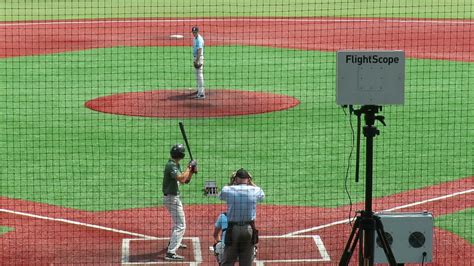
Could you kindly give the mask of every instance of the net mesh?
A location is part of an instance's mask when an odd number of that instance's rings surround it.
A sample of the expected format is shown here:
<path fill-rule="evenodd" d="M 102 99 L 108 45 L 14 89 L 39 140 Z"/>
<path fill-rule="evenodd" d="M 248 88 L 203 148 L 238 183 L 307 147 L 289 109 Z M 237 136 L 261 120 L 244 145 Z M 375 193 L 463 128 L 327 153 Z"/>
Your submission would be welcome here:
<path fill-rule="evenodd" d="M 176 202 L 166 203 L 171 197 L 163 195 L 164 174 L 172 145 L 184 142 L 177 123 L 182 120 L 198 170 L 190 182 L 179 187 L 185 220 L 185 231 L 182 242 L 188 248 L 175 251 L 190 265 L 216 265 L 216 258 L 211 250 L 226 224 L 217 220 L 226 210 L 231 218 L 240 213 L 251 220 L 255 214 L 260 237 L 255 262 L 259 265 L 333 265 L 339 262 L 359 210 L 364 210 L 366 201 L 365 138 L 361 137 L 360 182 L 354 182 L 357 129 L 356 117 L 336 103 L 336 52 L 340 50 L 403 50 L 406 56 L 404 105 L 383 106 L 379 114 L 385 117 L 386 127 L 376 121 L 380 134 L 374 138 L 373 211 L 403 213 L 398 217 L 385 217 L 382 223 L 393 224 L 384 229 L 394 237 L 392 248 L 399 262 L 469 265 L 473 259 L 474 104 L 473 85 L 474 6 L 468 1 L 305 1 L 234 1 L 210 0 L 200 1 L 41 1 L 25 0 L 0 3 L 0 166 L 1 170 L 0 201 L 0 259 L 5 264 L 117 264 L 149 263 L 167 264 L 166 255 L 177 242 L 171 237 L 175 219 L 180 217 Z M 238 168 L 244 168 L 252 174 L 254 183 L 264 191 L 265 198 L 253 213 L 253 203 L 237 197 L 218 196 Z M 193 68 L 193 26 L 199 27 L 204 43 L 202 69 Z M 201 71 L 205 98 L 194 99 Z M 185 158 L 178 163 L 185 174 L 190 159 L 187 148 Z M 408 239 L 413 232 L 423 233 L 415 242 Z M 235 207 L 235 199 L 245 202 L 245 209 Z M 356 264 L 357 250 L 350 263 Z M 377 257 L 382 253 L 375 243 Z"/>

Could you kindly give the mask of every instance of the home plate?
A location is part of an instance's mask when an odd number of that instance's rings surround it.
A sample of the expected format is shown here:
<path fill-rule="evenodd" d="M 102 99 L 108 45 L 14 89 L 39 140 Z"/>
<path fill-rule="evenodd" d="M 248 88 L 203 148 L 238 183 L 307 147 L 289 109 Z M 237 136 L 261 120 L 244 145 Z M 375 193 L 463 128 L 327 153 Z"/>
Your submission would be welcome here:
<path fill-rule="evenodd" d="M 181 39 L 185 36 L 176 34 L 174 35 L 170 35 L 169 38 L 174 39 Z"/>

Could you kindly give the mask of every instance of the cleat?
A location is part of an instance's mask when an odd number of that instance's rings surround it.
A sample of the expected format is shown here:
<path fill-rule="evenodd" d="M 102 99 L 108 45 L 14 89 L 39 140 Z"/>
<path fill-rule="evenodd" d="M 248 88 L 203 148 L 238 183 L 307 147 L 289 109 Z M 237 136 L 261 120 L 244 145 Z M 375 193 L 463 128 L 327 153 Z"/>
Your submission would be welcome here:
<path fill-rule="evenodd" d="M 198 90 L 194 88 L 188 88 L 187 90 L 189 91 L 189 95 L 197 95 L 198 94 Z"/>
<path fill-rule="evenodd" d="M 197 95 L 192 98 L 195 99 L 205 99 L 206 98 L 205 95 L 199 94 L 197 94 Z"/>
<path fill-rule="evenodd" d="M 165 260 L 172 261 L 182 261 L 184 260 L 184 256 L 182 256 L 172 253 L 166 253 L 165 258 Z"/>
<path fill-rule="evenodd" d="M 181 243 L 178 248 L 185 249 L 187 249 L 189 247 L 185 244 Z M 167 246 L 169 247 L 170 243 L 169 241 Z"/>

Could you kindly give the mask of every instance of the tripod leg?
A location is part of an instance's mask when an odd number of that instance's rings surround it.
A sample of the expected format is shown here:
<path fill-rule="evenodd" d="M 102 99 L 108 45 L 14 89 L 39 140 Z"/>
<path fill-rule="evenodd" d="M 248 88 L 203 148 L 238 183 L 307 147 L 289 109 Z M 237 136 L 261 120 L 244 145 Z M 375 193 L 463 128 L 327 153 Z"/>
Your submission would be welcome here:
<path fill-rule="evenodd" d="M 364 255 L 365 237 L 364 230 L 362 229 L 360 229 L 359 236 L 360 234 L 359 243 L 359 254 L 358 258 L 359 262 L 359 266 L 364 265 L 364 260 L 365 256 Z"/>
<path fill-rule="evenodd" d="M 364 239 L 362 261 L 361 259 L 360 265 L 364 265 L 370 266 L 374 265 L 374 255 L 373 257 L 374 251 L 374 241 L 373 243 L 374 237 L 374 229 L 369 229 L 368 227 L 368 229 L 364 231 L 363 236 L 364 234 Z"/>
<path fill-rule="evenodd" d="M 345 246 L 342 256 L 340 260 L 339 266 L 345 266 L 349 265 L 349 263 L 354 251 L 359 239 L 359 234 L 360 230 L 359 225 L 360 224 L 359 217 L 357 217 L 355 222 L 352 228 L 352 231 L 348 240 Z"/>
<path fill-rule="evenodd" d="M 378 236 L 381 241 L 382 247 L 386 256 L 390 266 L 395 266 L 400 265 L 396 263 L 395 257 L 389 244 L 386 238 L 385 231 L 384 231 L 382 223 L 379 218 L 376 218 L 376 231 Z"/>

